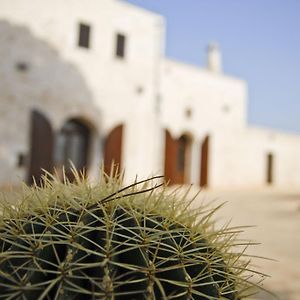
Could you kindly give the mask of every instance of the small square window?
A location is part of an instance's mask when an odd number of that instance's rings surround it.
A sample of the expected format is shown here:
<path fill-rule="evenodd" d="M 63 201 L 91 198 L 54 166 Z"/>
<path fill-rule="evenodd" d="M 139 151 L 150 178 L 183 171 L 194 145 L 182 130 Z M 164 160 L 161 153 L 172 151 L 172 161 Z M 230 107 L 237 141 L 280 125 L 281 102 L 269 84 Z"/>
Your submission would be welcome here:
<path fill-rule="evenodd" d="M 188 120 L 189 119 L 192 117 L 193 112 L 191 108 L 189 107 L 185 109 L 185 116 Z"/>
<path fill-rule="evenodd" d="M 90 30 L 91 32 L 90 26 L 86 24 L 80 23 L 79 26 L 79 33 L 78 46 L 86 48 L 89 48 L 90 46 Z"/>
<path fill-rule="evenodd" d="M 20 167 L 24 167 L 26 164 L 26 159 L 27 161 L 26 156 L 24 153 L 19 153 L 17 157 L 17 166 Z"/>
<path fill-rule="evenodd" d="M 16 69 L 20 72 L 26 72 L 28 70 L 29 66 L 26 62 L 20 61 L 21 62 L 17 62 L 16 65 Z"/>
<path fill-rule="evenodd" d="M 120 58 L 124 58 L 125 56 L 125 51 L 126 37 L 122 34 L 117 34 L 116 39 L 116 56 Z"/>

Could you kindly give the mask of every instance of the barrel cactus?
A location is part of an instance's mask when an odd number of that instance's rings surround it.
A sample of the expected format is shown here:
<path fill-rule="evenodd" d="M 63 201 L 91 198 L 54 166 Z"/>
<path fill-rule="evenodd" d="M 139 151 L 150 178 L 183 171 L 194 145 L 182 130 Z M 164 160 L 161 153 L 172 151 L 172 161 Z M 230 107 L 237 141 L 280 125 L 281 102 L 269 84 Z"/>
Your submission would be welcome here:
<path fill-rule="evenodd" d="M 179 196 L 163 187 L 152 186 L 154 178 L 136 183 L 124 188 L 119 178 L 103 175 L 99 184 L 91 185 L 76 173 L 76 182 L 71 183 L 66 180 L 62 183 L 54 178 L 45 178 L 41 187 L 24 188 L 18 201 L 13 205 L 2 200 L 0 231 L 0 299 L 77 299 L 200 299 L 221 299 L 234 300 L 247 298 L 253 291 L 254 283 L 249 281 L 251 274 L 239 253 L 234 253 L 232 247 L 236 230 L 225 228 L 216 231 L 211 218 L 213 211 L 204 206 L 192 209 L 186 196 Z"/>

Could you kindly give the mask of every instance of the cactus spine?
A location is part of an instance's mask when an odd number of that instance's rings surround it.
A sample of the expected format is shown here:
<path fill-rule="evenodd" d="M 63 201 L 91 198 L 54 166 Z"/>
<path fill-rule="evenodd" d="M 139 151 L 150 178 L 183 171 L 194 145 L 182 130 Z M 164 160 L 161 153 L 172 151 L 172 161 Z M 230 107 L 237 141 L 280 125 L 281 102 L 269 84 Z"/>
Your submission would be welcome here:
<path fill-rule="evenodd" d="M 122 189 L 119 178 L 103 177 L 100 184 L 91 186 L 77 174 L 77 183 L 63 182 L 45 178 L 43 188 L 35 187 L 24 191 L 16 209 L 7 203 L 3 205 L 0 227 L 0 299 L 58 299 L 62 300 L 97 299 L 114 299 L 118 300 L 135 299 L 223 299 L 232 300 L 242 299 L 252 292 L 252 284 L 246 280 L 246 263 L 241 262 L 240 254 L 235 254 L 230 250 L 235 233 L 229 227 L 216 232 L 210 219 L 212 212 L 203 207 L 194 210 L 189 207 L 186 197 L 179 197 L 162 189 L 149 188 L 146 180 L 139 191 L 137 183 Z"/>

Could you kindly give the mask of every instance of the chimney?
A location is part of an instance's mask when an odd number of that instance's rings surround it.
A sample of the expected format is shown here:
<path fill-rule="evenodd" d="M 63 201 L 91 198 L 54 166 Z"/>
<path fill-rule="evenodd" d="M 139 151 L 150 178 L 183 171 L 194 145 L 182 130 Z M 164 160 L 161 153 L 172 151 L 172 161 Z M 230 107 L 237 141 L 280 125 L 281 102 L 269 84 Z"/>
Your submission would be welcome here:
<path fill-rule="evenodd" d="M 207 52 L 207 68 L 208 70 L 213 72 L 220 73 L 222 72 L 222 60 L 220 51 L 218 45 L 215 43 L 211 43 L 208 45 Z"/>

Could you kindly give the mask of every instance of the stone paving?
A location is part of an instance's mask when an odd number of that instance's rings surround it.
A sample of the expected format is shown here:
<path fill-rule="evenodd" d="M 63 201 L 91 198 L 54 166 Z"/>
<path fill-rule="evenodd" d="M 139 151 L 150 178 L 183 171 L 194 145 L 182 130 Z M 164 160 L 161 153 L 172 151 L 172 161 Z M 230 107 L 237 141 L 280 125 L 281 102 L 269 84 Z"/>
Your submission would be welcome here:
<path fill-rule="evenodd" d="M 232 219 L 231 225 L 254 225 L 255 227 L 246 228 L 242 236 L 255 242 L 261 243 L 260 245 L 250 247 L 248 252 L 254 255 L 268 257 L 277 261 L 263 260 L 255 260 L 255 265 L 259 266 L 258 270 L 271 276 L 264 281 L 264 287 L 276 294 L 279 299 L 284 300 L 300 300 L 300 187 L 299 190 L 288 191 L 271 189 L 239 191 L 202 191 L 198 196 L 197 201 L 211 201 L 216 199 L 217 203 L 226 202 L 225 206 L 221 208 L 217 214 L 218 222 L 223 223 L 228 220 Z M 277 299 L 266 293 L 261 293 L 252 299 L 263 300 Z"/>

